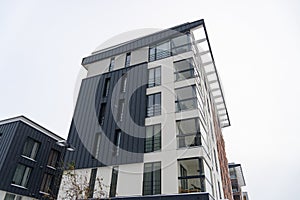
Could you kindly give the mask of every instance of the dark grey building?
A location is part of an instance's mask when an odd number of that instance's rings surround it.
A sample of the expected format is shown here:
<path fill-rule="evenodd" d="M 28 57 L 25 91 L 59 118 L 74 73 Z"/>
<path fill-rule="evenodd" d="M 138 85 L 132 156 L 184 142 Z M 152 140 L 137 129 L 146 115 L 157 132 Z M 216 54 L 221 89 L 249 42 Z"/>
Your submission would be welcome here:
<path fill-rule="evenodd" d="M 57 142 L 63 140 L 62 138 L 23 116 L 20 116 L 0 121 L 0 200 L 12 200 L 41 199 L 47 195 L 56 196 L 58 191 L 58 185 L 60 184 L 61 172 L 60 168 L 65 149 L 64 147 L 58 145 Z"/>

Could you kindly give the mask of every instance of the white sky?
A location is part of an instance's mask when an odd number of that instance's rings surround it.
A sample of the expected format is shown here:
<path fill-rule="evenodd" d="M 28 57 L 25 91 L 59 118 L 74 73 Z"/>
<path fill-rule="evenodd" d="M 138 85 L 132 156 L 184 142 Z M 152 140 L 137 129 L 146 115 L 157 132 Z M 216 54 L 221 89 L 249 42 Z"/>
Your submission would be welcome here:
<path fill-rule="evenodd" d="M 73 94 L 79 72 L 82 68 L 80 64 L 83 57 L 88 55 L 99 45 L 111 37 L 123 32 L 141 28 L 166 28 L 204 18 L 205 20 L 217 67 L 221 77 L 225 91 L 227 105 L 232 126 L 223 130 L 229 160 L 242 164 L 250 199 L 265 200 L 299 199 L 298 194 L 300 175 L 299 137 L 300 129 L 298 125 L 300 117 L 299 111 L 300 93 L 299 87 L 300 17 L 300 2 L 287 0 L 260 1 L 254 0 L 243 3 L 239 1 L 191 1 L 160 0 L 143 1 L 139 0 L 123 1 L 107 1 L 95 0 L 77 1 L 73 0 L 57 1 L 0 1 L 0 89 L 1 93 L 0 104 L 0 120 L 22 114 L 60 135 L 66 138 L 71 120 L 73 108 Z"/>

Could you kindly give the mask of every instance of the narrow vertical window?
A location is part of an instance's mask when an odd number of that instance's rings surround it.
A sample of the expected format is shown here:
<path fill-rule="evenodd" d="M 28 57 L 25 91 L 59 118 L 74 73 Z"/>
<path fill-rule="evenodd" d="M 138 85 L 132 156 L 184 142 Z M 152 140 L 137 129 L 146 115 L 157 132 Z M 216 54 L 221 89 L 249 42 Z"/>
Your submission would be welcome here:
<path fill-rule="evenodd" d="M 40 143 L 30 138 L 27 138 L 27 139 L 23 148 L 23 154 L 21 154 L 29 158 L 34 159 L 35 159 L 40 145 Z"/>
<path fill-rule="evenodd" d="M 148 70 L 148 87 L 152 87 L 161 85 L 161 67 L 156 67 L 158 68 L 153 68 Z"/>
<path fill-rule="evenodd" d="M 118 170 L 119 172 L 118 167 L 113 167 L 112 172 L 111 183 L 110 188 L 110 192 L 109 197 L 115 197 L 116 195 L 117 186 L 118 172 Z"/>
<path fill-rule="evenodd" d="M 103 97 L 104 97 L 108 96 L 109 92 L 110 84 L 110 78 L 106 78 L 105 81 L 103 93 Z"/>
<path fill-rule="evenodd" d="M 123 74 L 121 82 L 121 90 L 119 91 L 123 92 L 126 92 L 127 80 L 127 74 Z"/>
<path fill-rule="evenodd" d="M 115 60 L 115 58 L 111 58 L 109 67 L 109 71 L 110 71 L 114 70 Z"/>
<path fill-rule="evenodd" d="M 97 172 L 97 168 L 95 168 L 91 170 L 91 174 L 89 184 L 89 193 L 88 198 L 93 198 L 94 188 L 95 190 L 95 184 Z"/>
<path fill-rule="evenodd" d="M 27 185 L 32 169 L 31 167 L 28 167 L 24 165 L 20 164 L 18 164 L 13 178 L 12 184 L 21 185 L 19 186 L 27 187 Z"/>
<path fill-rule="evenodd" d="M 130 52 L 126 54 L 125 65 L 125 67 L 129 67 L 130 65 L 131 57 L 131 53 Z"/>
<path fill-rule="evenodd" d="M 155 93 L 157 94 L 148 95 L 147 100 L 147 117 L 149 117 L 159 115 L 161 114 L 161 93 Z"/>
<path fill-rule="evenodd" d="M 122 100 L 119 100 L 118 109 L 118 113 L 117 118 L 118 116 L 118 121 L 121 121 L 119 122 L 123 121 L 124 115 L 124 108 L 125 104 L 124 99 L 120 99 Z"/>
<path fill-rule="evenodd" d="M 106 103 L 102 103 L 100 108 L 99 121 L 100 126 L 103 126 L 104 124 L 105 117 L 106 107 Z"/>
<path fill-rule="evenodd" d="M 93 146 L 93 150 L 92 155 L 93 153 L 93 158 L 97 158 L 96 159 L 99 157 L 100 149 L 101 137 L 101 133 L 99 132 L 95 134 L 94 144 Z"/>
<path fill-rule="evenodd" d="M 41 186 L 40 191 L 47 193 L 50 193 L 51 189 L 51 185 L 53 180 L 53 175 L 52 175 L 45 173 L 43 177 L 42 183 Z"/>
<path fill-rule="evenodd" d="M 147 126 L 146 129 L 145 148 L 145 153 L 156 151 L 161 149 L 161 126 L 162 125 L 159 124 L 155 125 Z"/>
<path fill-rule="evenodd" d="M 161 194 L 161 162 L 156 162 L 152 163 L 145 163 L 144 165 L 143 184 L 143 195 L 150 195 Z"/>
<path fill-rule="evenodd" d="M 119 155 L 119 150 L 121 142 L 121 137 L 122 133 L 121 130 L 117 130 L 115 131 L 114 142 L 114 155 L 117 155 L 115 156 Z"/>
<path fill-rule="evenodd" d="M 54 168 L 56 167 L 59 156 L 59 152 L 53 149 L 51 149 L 50 154 L 48 158 L 47 166 L 54 167 Z"/>

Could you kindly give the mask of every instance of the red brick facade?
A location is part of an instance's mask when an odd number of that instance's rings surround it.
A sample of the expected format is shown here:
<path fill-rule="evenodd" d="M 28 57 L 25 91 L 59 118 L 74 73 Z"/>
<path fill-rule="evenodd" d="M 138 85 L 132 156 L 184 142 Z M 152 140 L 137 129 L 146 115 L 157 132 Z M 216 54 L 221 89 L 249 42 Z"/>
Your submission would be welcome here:
<path fill-rule="evenodd" d="M 231 183 L 228 166 L 228 161 L 226 155 L 225 146 L 225 142 L 222 133 L 222 131 L 218 122 L 217 116 L 214 110 L 213 109 L 214 123 L 214 129 L 216 137 L 217 147 L 219 161 L 221 174 L 223 188 L 224 198 L 229 200 L 233 200 L 233 197 Z"/>

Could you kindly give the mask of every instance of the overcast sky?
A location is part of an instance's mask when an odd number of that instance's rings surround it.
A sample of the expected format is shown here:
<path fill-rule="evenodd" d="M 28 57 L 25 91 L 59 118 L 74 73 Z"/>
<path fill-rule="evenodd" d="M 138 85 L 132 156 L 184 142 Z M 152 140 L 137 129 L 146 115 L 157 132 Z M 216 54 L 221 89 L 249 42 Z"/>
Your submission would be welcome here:
<path fill-rule="evenodd" d="M 242 164 L 250 200 L 293 200 L 299 199 L 298 194 L 300 175 L 299 121 L 300 117 L 299 111 L 300 93 L 299 86 L 300 58 L 300 1 L 281 0 L 263 1 L 253 0 L 242 3 L 238 1 L 193 1 L 159 0 L 144 1 L 140 0 L 122 1 L 70 1 L 30 1 L 2 1 L 0 3 L 0 98 L 0 119 L 21 115 L 26 116 L 56 133 L 66 138 L 71 120 L 74 104 L 74 91 L 79 72 L 83 70 L 80 64 L 83 57 L 88 55 L 99 45 L 111 37 L 123 32 L 143 28 L 166 28 L 200 19 L 205 20 L 217 67 L 224 87 L 227 106 L 232 126 L 223 130 L 228 159 Z"/>

